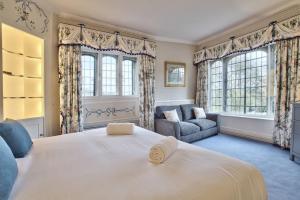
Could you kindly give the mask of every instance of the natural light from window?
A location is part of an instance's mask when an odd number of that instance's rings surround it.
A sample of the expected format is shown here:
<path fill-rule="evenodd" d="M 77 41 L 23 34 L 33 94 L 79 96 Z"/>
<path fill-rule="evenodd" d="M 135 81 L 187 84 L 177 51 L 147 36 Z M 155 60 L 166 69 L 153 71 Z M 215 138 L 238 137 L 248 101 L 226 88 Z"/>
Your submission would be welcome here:
<path fill-rule="evenodd" d="M 136 57 L 126 57 L 119 54 L 102 54 L 96 51 L 94 52 L 84 51 L 81 58 L 82 66 L 82 97 L 103 96 L 136 96 Z"/>
<path fill-rule="evenodd" d="M 275 86 L 274 79 L 274 54 L 272 46 L 270 46 L 242 54 L 233 56 L 210 63 L 209 70 L 209 108 L 210 112 L 227 113 L 241 115 L 264 116 L 272 116 L 274 112 L 274 90 Z"/>

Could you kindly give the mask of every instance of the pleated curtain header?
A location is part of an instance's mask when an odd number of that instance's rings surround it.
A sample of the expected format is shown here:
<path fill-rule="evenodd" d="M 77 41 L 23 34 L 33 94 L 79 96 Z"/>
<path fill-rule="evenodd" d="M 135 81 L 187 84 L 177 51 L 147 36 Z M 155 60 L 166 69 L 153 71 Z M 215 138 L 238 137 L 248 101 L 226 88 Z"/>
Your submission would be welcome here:
<path fill-rule="evenodd" d="M 77 26 L 68 24 L 60 23 L 58 27 L 59 29 L 59 45 L 77 45 L 86 46 L 97 50 L 106 51 L 118 51 L 123 52 L 130 55 L 146 55 L 155 58 L 156 56 L 156 46 L 155 42 L 144 40 L 123 36 L 116 32 L 115 34 L 111 33 L 104 32 L 92 29 L 86 28 L 83 26 Z"/>
<path fill-rule="evenodd" d="M 247 51 L 264 46 L 273 42 L 295 38 L 300 36 L 300 15 L 296 16 L 288 19 L 281 22 L 273 22 L 269 24 L 269 26 L 256 31 L 237 38 L 232 37 L 228 41 L 208 48 L 204 48 L 201 50 L 194 53 L 194 64 L 196 64 L 210 60 L 214 60 L 222 58 L 235 53 L 243 52 Z"/>

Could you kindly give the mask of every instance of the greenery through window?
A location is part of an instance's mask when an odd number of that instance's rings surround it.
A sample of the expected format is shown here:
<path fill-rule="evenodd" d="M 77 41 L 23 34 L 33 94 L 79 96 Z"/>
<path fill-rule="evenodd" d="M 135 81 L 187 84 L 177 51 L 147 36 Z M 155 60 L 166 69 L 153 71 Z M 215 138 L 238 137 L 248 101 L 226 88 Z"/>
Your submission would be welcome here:
<path fill-rule="evenodd" d="M 223 109 L 223 63 L 220 61 L 215 61 L 210 67 L 210 98 L 211 112 L 221 112 Z"/>
<path fill-rule="evenodd" d="M 136 64 L 136 59 L 133 57 L 126 57 L 121 54 L 103 54 L 99 52 L 84 49 L 81 59 L 82 63 L 82 94 L 84 97 L 95 96 L 131 96 L 136 95 Z"/>
<path fill-rule="evenodd" d="M 96 56 L 92 54 L 83 54 L 81 59 L 82 65 L 82 95 L 85 96 L 95 96 L 95 80 L 96 62 Z"/>
<path fill-rule="evenodd" d="M 275 65 L 274 46 L 269 46 L 257 50 L 229 57 L 225 59 L 219 60 L 211 63 L 209 67 L 209 106 L 210 112 L 223 112 L 236 114 L 257 115 L 273 115 L 274 109 L 274 91 L 275 87 L 274 78 L 274 67 Z"/>

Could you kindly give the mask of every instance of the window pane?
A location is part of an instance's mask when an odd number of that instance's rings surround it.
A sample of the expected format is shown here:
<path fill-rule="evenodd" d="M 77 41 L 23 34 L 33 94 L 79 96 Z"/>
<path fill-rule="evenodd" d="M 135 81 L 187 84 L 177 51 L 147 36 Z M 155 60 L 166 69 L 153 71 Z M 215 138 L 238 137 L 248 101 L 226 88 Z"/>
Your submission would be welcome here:
<path fill-rule="evenodd" d="M 95 96 L 95 78 L 96 60 L 95 56 L 91 55 L 82 55 L 81 59 L 82 65 L 82 96 Z"/>
<path fill-rule="evenodd" d="M 246 100 L 247 98 L 246 105 L 246 114 L 263 114 L 263 115 L 267 114 L 267 97 L 268 99 L 267 90 L 267 68 L 268 70 L 267 61 L 268 57 L 266 52 L 261 50 L 256 51 L 250 52 L 246 54 L 247 61 L 246 64 L 246 68 L 250 72 L 246 73 Z"/>
<path fill-rule="evenodd" d="M 244 54 L 233 57 L 229 60 L 227 66 L 227 80 L 226 103 L 226 110 L 227 112 L 236 113 L 244 113 L 245 95 L 245 75 L 246 71 L 245 66 L 245 59 L 246 59 Z"/>
<path fill-rule="evenodd" d="M 122 63 L 122 91 L 124 96 L 129 95 L 134 95 L 134 87 L 133 89 L 134 83 L 134 78 L 135 76 L 134 71 L 135 73 L 134 66 L 134 61 L 130 60 L 124 60 Z"/>
<path fill-rule="evenodd" d="M 102 61 L 102 95 L 117 95 L 117 61 L 116 57 L 110 56 L 103 56 Z"/>
<path fill-rule="evenodd" d="M 210 112 L 222 112 L 223 104 L 223 64 L 221 61 L 217 61 L 213 63 L 212 63 L 210 67 Z"/>

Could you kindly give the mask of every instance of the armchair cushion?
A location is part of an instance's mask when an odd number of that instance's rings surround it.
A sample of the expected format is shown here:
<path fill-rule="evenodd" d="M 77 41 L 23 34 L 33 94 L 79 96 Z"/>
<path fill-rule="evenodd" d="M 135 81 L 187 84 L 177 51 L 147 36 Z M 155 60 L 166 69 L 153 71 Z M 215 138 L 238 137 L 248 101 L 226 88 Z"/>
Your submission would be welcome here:
<path fill-rule="evenodd" d="M 218 124 L 214 121 L 207 119 L 194 119 L 186 121 L 189 122 L 195 125 L 196 125 L 201 128 L 202 131 L 205 130 L 209 129 L 213 127 L 216 127 L 217 125 Z"/>
<path fill-rule="evenodd" d="M 192 134 L 200 131 L 200 127 L 192 123 L 186 122 L 179 122 L 180 130 L 180 134 L 184 136 Z"/>
<path fill-rule="evenodd" d="M 183 121 L 190 120 L 190 119 L 194 119 L 195 117 L 194 110 L 193 112 L 193 107 L 197 107 L 197 105 L 195 104 L 183 104 L 185 105 L 180 105 L 180 106 L 182 113 Z"/>
<path fill-rule="evenodd" d="M 180 107 L 181 106 L 157 106 L 156 109 L 155 118 L 162 119 L 166 119 L 164 113 L 166 111 L 170 111 L 176 109 L 178 116 L 181 122 L 182 120 L 182 113 Z"/>
<path fill-rule="evenodd" d="M 177 113 L 176 109 L 169 111 L 164 111 L 165 118 L 169 121 L 178 122 L 180 121 L 180 120 Z"/>

